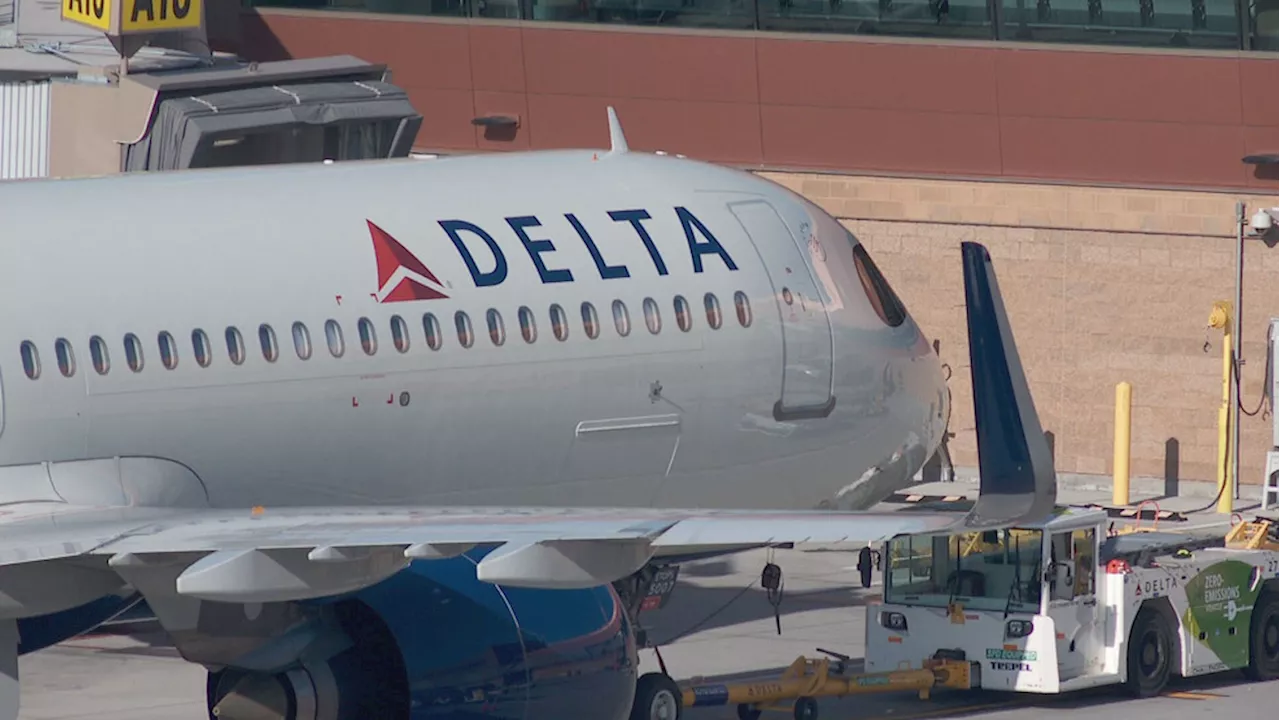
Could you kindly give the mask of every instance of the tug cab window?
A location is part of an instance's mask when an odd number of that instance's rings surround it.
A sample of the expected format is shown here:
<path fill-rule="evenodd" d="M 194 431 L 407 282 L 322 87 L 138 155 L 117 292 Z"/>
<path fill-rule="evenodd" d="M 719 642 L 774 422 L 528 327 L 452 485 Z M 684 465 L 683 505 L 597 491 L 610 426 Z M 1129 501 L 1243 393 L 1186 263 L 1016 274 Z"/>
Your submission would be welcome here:
<path fill-rule="evenodd" d="M 1042 530 L 1007 529 L 998 531 L 973 532 L 941 537 L 920 537 L 902 536 L 892 539 L 888 545 L 889 570 L 884 596 L 887 603 L 946 608 L 953 600 L 973 609 L 1030 613 L 1038 613 L 1040 608 L 1042 569 Z"/>
<path fill-rule="evenodd" d="M 1096 535 L 1094 528 L 1088 528 L 1065 532 L 1056 533 L 1051 536 L 1050 551 L 1049 596 L 1052 601 L 1072 599 L 1078 597 L 1095 595 Z"/>
<path fill-rule="evenodd" d="M 876 313 L 885 324 L 891 327 L 899 327 L 906 320 L 906 309 L 878 268 L 861 244 L 853 244 L 853 257 L 858 276 L 868 300 Z"/>

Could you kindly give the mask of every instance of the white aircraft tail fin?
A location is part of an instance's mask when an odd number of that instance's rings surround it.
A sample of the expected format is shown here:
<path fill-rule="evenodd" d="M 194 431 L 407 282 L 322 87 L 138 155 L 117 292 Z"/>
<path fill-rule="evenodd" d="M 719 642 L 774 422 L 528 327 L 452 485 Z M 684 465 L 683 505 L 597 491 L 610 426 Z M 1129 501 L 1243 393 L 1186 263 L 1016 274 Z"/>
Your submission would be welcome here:
<path fill-rule="evenodd" d="M 610 154 L 620 154 L 629 152 L 629 148 L 616 112 L 612 105 L 607 108 L 610 136 Z"/>

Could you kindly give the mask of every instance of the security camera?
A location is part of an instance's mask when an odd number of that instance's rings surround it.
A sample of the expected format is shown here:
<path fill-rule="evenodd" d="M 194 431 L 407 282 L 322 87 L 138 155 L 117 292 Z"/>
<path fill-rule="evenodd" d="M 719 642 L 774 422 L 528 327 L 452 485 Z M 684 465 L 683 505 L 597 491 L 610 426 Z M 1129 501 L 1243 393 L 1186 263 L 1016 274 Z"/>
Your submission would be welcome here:
<path fill-rule="evenodd" d="M 1258 210 L 1249 221 L 1249 227 L 1251 227 L 1256 231 L 1261 233 L 1269 231 L 1274 220 L 1271 219 L 1271 214 L 1264 210 Z"/>

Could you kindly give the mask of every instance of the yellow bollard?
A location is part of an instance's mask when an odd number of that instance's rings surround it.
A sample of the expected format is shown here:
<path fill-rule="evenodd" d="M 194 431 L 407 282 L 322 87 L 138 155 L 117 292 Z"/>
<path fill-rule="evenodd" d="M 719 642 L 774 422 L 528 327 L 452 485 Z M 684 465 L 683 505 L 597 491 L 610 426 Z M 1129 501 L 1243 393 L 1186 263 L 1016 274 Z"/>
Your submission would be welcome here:
<path fill-rule="evenodd" d="M 1223 398 L 1218 415 L 1218 449 L 1216 474 L 1218 498 L 1217 512 L 1229 514 L 1233 511 L 1233 499 L 1230 489 L 1233 470 L 1230 460 L 1232 456 L 1229 409 L 1231 401 L 1232 357 L 1231 303 L 1217 300 L 1214 304 L 1209 320 L 1209 327 L 1223 331 Z"/>
<path fill-rule="evenodd" d="M 1129 382 L 1121 382 L 1116 385 L 1113 473 L 1113 506 L 1129 506 L 1130 488 L 1131 413 L 1132 388 Z"/>

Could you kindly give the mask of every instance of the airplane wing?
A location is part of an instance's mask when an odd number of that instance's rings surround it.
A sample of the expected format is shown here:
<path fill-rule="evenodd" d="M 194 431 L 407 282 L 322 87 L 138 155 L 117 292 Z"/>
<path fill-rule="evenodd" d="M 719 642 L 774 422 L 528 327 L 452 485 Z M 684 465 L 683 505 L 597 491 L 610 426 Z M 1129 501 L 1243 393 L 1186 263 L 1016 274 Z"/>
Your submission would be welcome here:
<path fill-rule="evenodd" d="M 548 588 L 591 587 L 624 578 L 654 558 L 709 547 L 739 548 L 793 542 L 881 541 L 902 534 L 933 534 L 1004 527 L 1042 518 L 1052 511 L 1057 495 L 1052 461 L 1022 371 L 986 249 L 972 242 L 962 247 L 981 478 L 979 499 L 968 513 L 695 510 L 691 509 L 488 508 L 443 507 L 397 508 L 275 508 L 229 509 L 154 507 L 89 507 L 54 501 L 6 503 L 0 487 L 0 619 L 53 611 L 49 598 L 59 595 L 65 608 L 100 590 L 91 578 L 127 578 L 132 567 L 176 565 L 176 590 L 182 595 L 215 601 L 264 602 L 323 597 L 356 590 L 385 579 L 412 560 L 452 557 L 478 545 L 498 545 L 476 566 L 479 579 L 505 585 Z"/>

